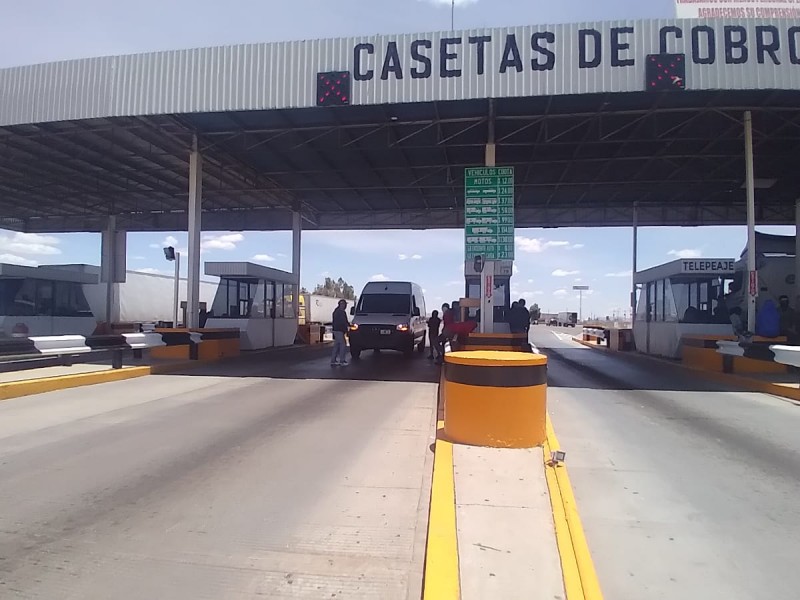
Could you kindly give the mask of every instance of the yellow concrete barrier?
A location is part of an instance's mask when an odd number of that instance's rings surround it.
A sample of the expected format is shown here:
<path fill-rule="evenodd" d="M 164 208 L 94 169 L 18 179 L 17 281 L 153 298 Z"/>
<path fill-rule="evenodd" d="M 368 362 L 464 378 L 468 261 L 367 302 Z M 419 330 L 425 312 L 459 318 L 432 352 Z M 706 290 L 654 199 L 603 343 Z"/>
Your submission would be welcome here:
<path fill-rule="evenodd" d="M 444 434 L 449 441 L 464 444 L 500 448 L 528 448 L 542 445 L 546 438 L 546 402 L 547 358 L 542 355 L 518 352 L 500 351 L 467 351 L 450 353 L 445 356 L 444 373 Z"/>

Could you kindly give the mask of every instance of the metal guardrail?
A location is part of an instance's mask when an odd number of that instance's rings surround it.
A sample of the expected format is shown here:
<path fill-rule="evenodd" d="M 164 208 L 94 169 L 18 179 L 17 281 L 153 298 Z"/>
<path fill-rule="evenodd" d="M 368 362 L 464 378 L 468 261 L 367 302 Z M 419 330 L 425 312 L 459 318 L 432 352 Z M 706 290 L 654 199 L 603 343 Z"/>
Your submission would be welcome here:
<path fill-rule="evenodd" d="M 111 355 L 112 368 L 117 369 L 122 367 L 123 357 L 126 352 L 131 352 L 135 358 L 141 358 L 143 350 L 153 348 L 168 346 L 190 346 L 190 358 L 196 360 L 198 356 L 197 345 L 202 342 L 202 334 L 198 332 L 145 332 L 110 335 L 85 336 L 77 335 L 47 336 L 38 336 L 23 338 L 0 339 L 0 371 L 22 370 L 46 366 L 69 365 L 86 360 L 89 356 L 96 357 L 103 353 Z"/>
<path fill-rule="evenodd" d="M 727 340 L 718 340 L 716 344 L 718 353 L 724 356 L 740 357 L 769 362 L 773 362 L 794 367 L 800 367 L 800 346 L 792 346 L 780 344 L 770 344 L 766 342 L 751 342 L 744 340 L 739 341 Z"/>
<path fill-rule="evenodd" d="M 773 353 L 775 362 L 794 367 L 800 367 L 800 346 L 772 345 L 768 347 Z"/>

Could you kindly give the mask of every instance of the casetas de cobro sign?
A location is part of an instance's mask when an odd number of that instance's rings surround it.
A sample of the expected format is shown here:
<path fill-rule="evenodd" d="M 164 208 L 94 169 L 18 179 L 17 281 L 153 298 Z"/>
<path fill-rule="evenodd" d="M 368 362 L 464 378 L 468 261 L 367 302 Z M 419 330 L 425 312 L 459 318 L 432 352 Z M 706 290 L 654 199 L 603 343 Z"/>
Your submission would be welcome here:
<path fill-rule="evenodd" d="M 365 41 L 355 43 L 352 49 L 352 74 L 356 82 L 444 79 L 523 73 L 547 73 L 563 68 L 571 70 L 622 69 L 638 66 L 648 54 L 685 54 L 687 65 L 779 65 L 800 66 L 800 27 L 795 20 L 767 22 L 725 21 L 695 21 L 683 20 L 656 27 L 653 22 L 632 22 L 628 24 L 606 24 L 590 27 L 576 25 L 547 28 L 524 28 L 457 35 L 444 34 L 380 38 L 381 42 Z"/>

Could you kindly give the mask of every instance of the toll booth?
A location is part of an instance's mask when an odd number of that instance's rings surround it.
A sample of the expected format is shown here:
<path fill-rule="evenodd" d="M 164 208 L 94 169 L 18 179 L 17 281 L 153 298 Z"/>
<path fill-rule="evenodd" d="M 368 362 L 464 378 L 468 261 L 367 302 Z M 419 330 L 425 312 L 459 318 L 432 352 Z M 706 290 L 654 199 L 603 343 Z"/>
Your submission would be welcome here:
<path fill-rule="evenodd" d="M 733 332 L 725 296 L 725 291 L 734 274 L 735 259 L 680 259 L 645 270 L 634 274 L 634 281 L 639 289 L 637 306 L 633 329 L 636 349 L 641 352 L 671 358 L 679 358 L 681 354 L 681 339 L 686 336 L 731 336 Z"/>
<path fill-rule="evenodd" d="M 493 303 L 493 320 L 495 333 L 510 333 L 510 327 L 508 321 L 508 312 L 511 305 L 511 288 L 510 281 L 513 271 L 513 261 L 500 261 L 495 263 L 494 282 L 492 291 Z M 472 306 L 468 307 L 467 317 L 477 319 L 481 296 L 481 280 L 482 274 L 477 272 L 473 261 L 465 261 L 465 298 L 478 300 L 478 308 Z"/>
<path fill-rule="evenodd" d="M 296 277 L 291 273 L 248 262 L 206 262 L 205 267 L 206 275 L 220 277 L 219 285 L 213 304 L 207 316 L 206 327 L 210 329 L 234 327 L 240 329 L 241 350 L 255 350 L 273 347 L 289 346 L 294 343 L 298 329 L 298 319 L 295 313 Z"/>

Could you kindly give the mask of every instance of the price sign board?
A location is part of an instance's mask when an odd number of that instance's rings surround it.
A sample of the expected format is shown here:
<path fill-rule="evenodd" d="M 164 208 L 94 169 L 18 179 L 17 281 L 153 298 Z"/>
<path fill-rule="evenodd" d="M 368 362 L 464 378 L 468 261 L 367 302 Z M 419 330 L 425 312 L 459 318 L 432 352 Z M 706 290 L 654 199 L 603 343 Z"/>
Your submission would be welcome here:
<path fill-rule="evenodd" d="M 514 212 L 514 167 L 480 167 L 465 169 L 465 248 L 466 260 L 471 260 L 480 255 L 487 261 L 514 260 L 514 233 L 515 229 Z"/>

